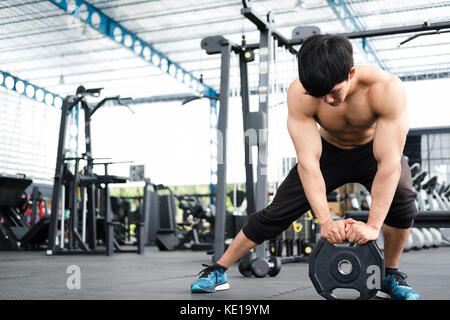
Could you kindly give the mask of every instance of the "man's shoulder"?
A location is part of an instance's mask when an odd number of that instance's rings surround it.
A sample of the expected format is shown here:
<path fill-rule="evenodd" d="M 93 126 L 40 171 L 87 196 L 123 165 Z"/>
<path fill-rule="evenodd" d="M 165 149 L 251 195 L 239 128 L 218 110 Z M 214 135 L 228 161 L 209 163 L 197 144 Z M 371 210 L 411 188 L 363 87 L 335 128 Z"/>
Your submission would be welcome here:
<path fill-rule="evenodd" d="M 369 66 L 364 66 L 365 70 L 364 71 L 363 80 L 368 88 L 368 96 L 370 104 L 376 113 L 384 113 L 388 109 L 392 109 L 394 100 L 404 95 L 404 88 L 402 82 L 398 77 L 391 73 L 383 70 L 377 67 Z"/>
<path fill-rule="evenodd" d="M 299 79 L 297 77 L 290 85 L 288 89 L 287 96 L 287 102 L 289 111 L 296 114 L 299 113 L 306 115 L 312 116 L 316 113 L 318 105 L 317 100 L 307 94 Z"/>
<path fill-rule="evenodd" d="M 374 90 L 380 89 L 393 84 L 397 83 L 401 83 L 401 81 L 398 77 L 393 74 L 378 67 L 374 66 L 369 66 L 364 65 L 364 66 L 357 66 L 358 74 L 358 78 L 362 84 L 366 86 L 370 89 L 376 89 Z"/>
<path fill-rule="evenodd" d="M 303 96 L 305 94 L 305 90 L 299 79 L 300 78 L 298 78 L 291 82 L 291 83 L 288 88 L 288 95 L 299 97 Z"/>

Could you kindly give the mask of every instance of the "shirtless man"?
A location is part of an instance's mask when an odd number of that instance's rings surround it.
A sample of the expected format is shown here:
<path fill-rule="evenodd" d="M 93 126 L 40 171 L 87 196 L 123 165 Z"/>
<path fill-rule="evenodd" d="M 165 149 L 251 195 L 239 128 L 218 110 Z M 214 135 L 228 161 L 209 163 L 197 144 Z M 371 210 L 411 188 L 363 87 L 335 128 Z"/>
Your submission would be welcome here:
<path fill-rule="evenodd" d="M 191 286 L 191 292 L 212 292 L 229 288 L 225 271 L 242 256 L 262 242 L 275 237 L 311 208 L 315 214 L 320 227 L 322 237 L 332 243 L 339 243 L 345 240 L 361 244 L 377 238 L 381 229 L 383 233 L 386 276 L 378 293 L 378 297 L 416 300 L 420 297 L 407 283 L 405 274 L 398 270 L 398 264 L 417 212 L 410 170 L 406 160 L 402 154 L 409 127 L 405 93 L 402 83 L 397 77 L 376 67 L 368 66 L 354 66 L 352 45 L 345 37 L 334 35 L 315 35 L 308 38 L 301 47 L 298 56 L 299 78 L 290 85 L 287 96 L 288 110 L 287 126 L 297 154 L 298 164 L 293 167 L 279 188 L 271 204 L 263 210 L 250 214 L 247 222 L 221 258 L 213 265 L 201 271 L 199 277 Z M 372 203 L 367 223 L 350 219 L 334 221 L 330 215 L 326 194 L 347 183 L 358 182 L 371 191 Z"/>

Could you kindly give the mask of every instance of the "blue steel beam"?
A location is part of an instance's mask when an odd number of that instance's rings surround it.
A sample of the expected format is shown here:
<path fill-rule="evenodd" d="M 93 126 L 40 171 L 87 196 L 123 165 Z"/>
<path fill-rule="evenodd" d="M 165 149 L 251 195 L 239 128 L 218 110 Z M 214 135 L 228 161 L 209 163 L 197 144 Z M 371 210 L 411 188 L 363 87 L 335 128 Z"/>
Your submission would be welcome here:
<path fill-rule="evenodd" d="M 218 95 L 214 89 L 202 83 L 202 81 L 163 54 L 157 50 L 150 44 L 130 31 L 110 17 L 86 1 L 82 0 L 48 0 L 67 13 L 76 17 L 96 30 L 110 38 L 144 60 L 185 85 L 190 89 L 197 93 L 202 93 L 206 95 L 214 96 Z"/>
<path fill-rule="evenodd" d="M 44 103 L 50 106 L 53 106 L 59 109 L 62 105 L 63 98 L 57 94 L 51 92 L 45 89 L 35 85 L 27 81 L 21 79 L 7 72 L 0 70 L 0 85 L 8 89 L 16 92 L 24 96 L 39 102 Z"/>
<path fill-rule="evenodd" d="M 328 4 L 336 15 L 346 28 L 352 28 L 356 31 L 362 31 L 361 23 L 358 18 L 354 15 L 349 7 L 344 0 L 327 0 Z M 381 60 L 369 42 L 366 38 L 362 38 L 362 47 L 365 53 L 373 58 L 380 68 L 387 70 L 386 66 Z"/>

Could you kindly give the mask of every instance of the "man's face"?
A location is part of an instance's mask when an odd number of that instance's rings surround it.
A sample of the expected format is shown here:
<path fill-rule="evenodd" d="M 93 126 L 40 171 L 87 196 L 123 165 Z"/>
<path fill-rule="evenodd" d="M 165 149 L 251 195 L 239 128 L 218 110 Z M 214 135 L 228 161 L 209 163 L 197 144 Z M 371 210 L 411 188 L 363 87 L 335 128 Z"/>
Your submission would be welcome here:
<path fill-rule="evenodd" d="M 350 87 L 350 81 L 347 80 L 340 83 L 336 84 L 330 92 L 321 98 L 323 101 L 331 106 L 336 107 L 340 105 L 345 99 L 349 91 Z"/>
<path fill-rule="evenodd" d="M 350 91 L 350 85 L 351 81 L 354 76 L 356 71 L 355 67 L 352 67 L 349 73 L 348 78 L 348 79 L 340 83 L 336 84 L 330 92 L 321 98 L 323 101 L 331 106 L 336 107 L 340 105 L 345 100 L 347 96 Z"/>

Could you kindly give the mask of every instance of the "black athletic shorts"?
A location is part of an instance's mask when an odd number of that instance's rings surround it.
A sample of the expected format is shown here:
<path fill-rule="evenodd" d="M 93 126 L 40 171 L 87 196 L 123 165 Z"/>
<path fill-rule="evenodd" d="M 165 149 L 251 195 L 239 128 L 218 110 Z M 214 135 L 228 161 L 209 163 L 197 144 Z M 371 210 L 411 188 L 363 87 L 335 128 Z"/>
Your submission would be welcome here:
<path fill-rule="evenodd" d="M 296 220 L 309 210 L 310 206 L 307 199 L 298 174 L 297 165 L 295 165 L 278 189 L 272 203 L 264 209 L 249 215 L 249 219 L 242 229 L 247 238 L 257 243 L 261 243 L 266 240 L 274 238 L 289 227 L 292 222 Z M 352 149 L 341 149 L 329 143 L 322 137 L 322 154 L 320 160 L 320 167 L 326 186 L 326 192 L 328 193 L 347 183 L 359 183 L 363 185 L 370 191 L 374 177 L 377 171 L 377 162 L 373 154 L 373 141 Z M 401 164 L 401 176 L 391 206 L 384 222 L 386 225 L 397 228 L 406 229 L 412 226 L 415 217 L 418 213 L 415 202 L 416 194 L 413 189 L 411 174 L 406 158 L 402 157 Z"/>

